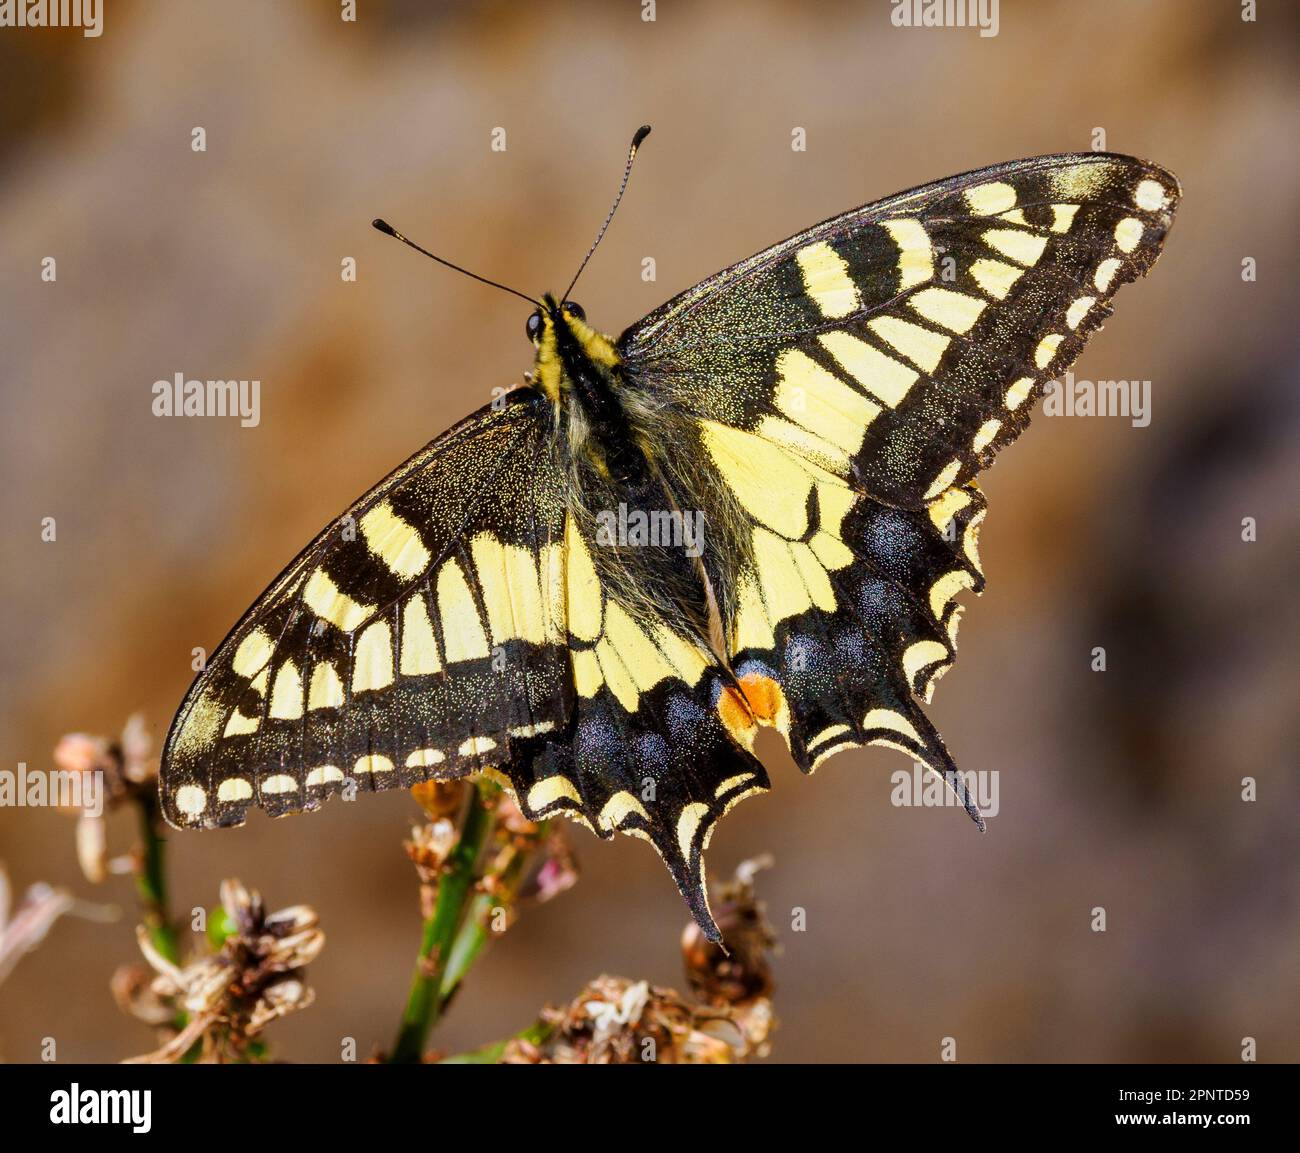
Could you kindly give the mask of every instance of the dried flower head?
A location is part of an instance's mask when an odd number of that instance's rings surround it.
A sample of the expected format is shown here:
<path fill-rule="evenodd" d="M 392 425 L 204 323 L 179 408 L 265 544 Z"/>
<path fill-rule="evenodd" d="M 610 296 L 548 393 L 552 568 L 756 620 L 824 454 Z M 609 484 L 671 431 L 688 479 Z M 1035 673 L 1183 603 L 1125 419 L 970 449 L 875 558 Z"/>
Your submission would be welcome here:
<path fill-rule="evenodd" d="M 732 1063 L 766 1052 L 766 1036 L 750 1036 L 727 1008 L 693 1005 L 674 990 L 612 976 L 602 976 L 590 983 L 566 1009 L 545 1009 L 541 1019 L 543 1038 L 539 1040 L 516 1038 L 507 1043 L 500 1059 L 504 1063 Z"/>
<path fill-rule="evenodd" d="M 147 964 L 138 962 L 119 966 L 110 980 L 110 991 L 119 1008 L 128 1015 L 152 1027 L 162 1028 L 176 1019 L 176 1008 L 155 991 L 153 985 L 157 972 Z"/>
<path fill-rule="evenodd" d="M 754 894 L 753 875 L 771 862 L 764 858 L 742 864 L 733 880 L 720 889 L 715 918 L 724 935 L 724 946 L 713 945 L 692 922 L 683 935 L 683 953 L 689 982 L 697 1000 L 689 1000 L 674 990 L 602 975 L 585 988 L 565 1009 L 546 1008 L 537 1026 L 506 1043 L 499 1058 L 503 1063 L 729 1063 L 767 1054 L 774 1023 L 770 998 L 772 983 L 767 959 L 776 939 Z"/>
<path fill-rule="evenodd" d="M 754 891 L 754 877 L 759 870 L 772 866 L 771 857 L 765 856 L 740 864 L 733 879 L 720 887 L 716 896 L 715 918 L 723 937 L 722 945 L 709 941 L 693 922 L 683 932 L 682 947 L 688 982 L 697 997 L 711 1004 L 742 1005 L 771 993 L 772 983 L 768 957 L 776 943 L 776 936 Z"/>
<path fill-rule="evenodd" d="M 62 916 L 73 916 L 92 921 L 105 922 L 117 919 L 121 912 L 114 906 L 93 904 L 78 900 L 68 890 L 41 882 L 30 885 L 17 905 L 13 905 L 11 884 L 6 868 L 0 864 L 0 983 L 6 978 L 23 955 L 35 949 L 45 938 L 56 921 Z"/>
<path fill-rule="evenodd" d="M 0 982 L 5 979 L 23 955 L 35 949 L 44 939 L 57 919 L 77 909 L 78 903 L 66 889 L 56 888 L 44 883 L 32 884 L 15 907 L 12 902 L 12 891 L 7 870 L 0 864 Z"/>
<path fill-rule="evenodd" d="M 536 862 L 520 886 L 519 899 L 544 903 L 573 887 L 579 879 L 578 865 L 562 828 L 556 827 L 548 830 Z"/>
<path fill-rule="evenodd" d="M 454 819 L 464 806 L 469 786 L 464 780 L 454 780 L 446 781 L 432 780 L 412 786 L 410 791 L 412 796 L 433 822 L 445 819 Z"/>
<path fill-rule="evenodd" d="M 126 722 L 119 738 L 115 741 L 105 737 L 78 733 L 68 734 L 61 738 L 53 752 L 54 765 L 64 772 L 103 773 L 104 798 L 106 807 L 118 805 L 134 793 L 155 788 L 158 771 L 158 760 L 151 756 L 151 741 L 141 714 L 133 714 Z"/>
<path fill-rule="evenodd" d="M 105 813 L 129 801 L 139 800 L 149 807 L 154 806 L 158 761 L 151 754 L 151 741 L 140 713 L 129 717 L 118 740 L 81 733 L 69 734 L 60 739 L 53 752 L 53 760 L 57 769 L 64 772 L 97 777 L 99 788 L 79 788 L 76 796 L 97 798 L 102 804 L 65 809 L 78 818 L 76 837 L 77 856 L 84 875 L 93 883 L 101 883 L 111 872 L 131 872 L 135 863 L 126 857 L 118 863 L 108 859 Z"/>
<path fill-rule="evenodd" d="M 562 827 L 556 822 L 535 822 L 525 816 L 511 793 L 502 791 L 492 800 L 495 823 L 491 855 L 480 886 L 486 891 L 497 892 L 510 901 L 520 903 L 527 901 L 543 903 L 574 886 L 580 876 L 577 864 Z"/>
<path fill-rule="evenodd" d="M 447 819 L 442 819 L 413 827 L 407 840 L 403 842 L 403 848 L 416 867 L 422 883 L 430 883 L 436 879 L 459 840 L 458 832 L 453 822 Z"/>
<path fill-rule="evenodd" d="M 195 959 L 183 967 L 173 964 L 157 950 L 143 926 L 138 931 L 141 950 L 156 973 L 149 987 L 151 998 L 145 997 L 125 976 L 121 979 L 132 1013 L 153 1012 L 155 1002 L 184 1011 L 190 1019 L 184 1028 L 144 1061 L 175 1061 L 184 1055 L 196 1042 L 203 1041 L 203 1059 L 216 1061 L 246 1058 L 251 1043 L 269 1022 L 311 1004 L 315 993 L 305 984 L 303 969 L 322 952 L 325 940 L 313 909 L 302 904 L 267 914 L 261 895 L 232 879 L 221 885 L 221 900 L 226 919 L 218 951 Z"/>

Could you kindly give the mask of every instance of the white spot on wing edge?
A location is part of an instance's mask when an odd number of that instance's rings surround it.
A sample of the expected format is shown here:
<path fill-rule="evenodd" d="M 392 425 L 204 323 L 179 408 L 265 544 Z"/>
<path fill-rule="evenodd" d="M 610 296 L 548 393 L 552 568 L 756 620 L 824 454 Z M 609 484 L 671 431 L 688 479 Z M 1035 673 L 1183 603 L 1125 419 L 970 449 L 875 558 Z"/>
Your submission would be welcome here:
<path fill-rule="evenodd" d="M 253 794 L 252 786 L 248 779 L 241 777 L 231 777 L 222 781 L 218 787 L 217 798 L 219 802 L 231 802 L 250 799 Z"/>
<path fill-rule="evenodd" d="M 1126 217 L 1117 224 L 1115 230 L 1115 239 L 1116 245 L 1123 253 L 1132 253 L 1141 240 L 1143 233 L 1143 226 L 1141 221 L 1133 217 Z"/>
<path fill-rule="evenodd" d="M 1112 257 L 1102 261 L 1099 265 L 1094 276 L 1094 283 L 1099 290 L 1103 292 L 1107 290 L 1115 274 L 1121 266 L 1121 260 Z"/>
<path fill-rule="evenodd" d="M 458 751 L 461 756 L 471 756 L 492 751 L 497 747 L 496 741 L 490 737 L 471 737 L 460 745 Z"/>
<path fill-rule="evenodd" d="M 1058 349 L 1064 338 L 1062 334 L 1052 333 L 1042 338 L 1037 347 L 1034 354 L 1035 365 L 1040 369 L 1046 368 L 1054 358 Z"/>
<path fill-rule="evenodd" d="M 1076 299 L 1070 306 L 1066 314 L 1066 324 L 1071 330 L 1075 329 L 1088 313 L 1095 302 L 1095 298 L 1091 296 L 1083 296 Z"/>
<path fill-rule="evenodd" d="M 307 775 L 305 781 L 306 788 L 321 787 L 333 783 L 341 782 L 345 779 L 342 770 L 333 765 L 324 765 L 312 769 Z"/>
<path fill-rule="evenodd" d="M 985 422 L 977 432 L 972 443 L 972 453 L 979 454 L 994 439 L 1001 427 L 1000 419 L 993 418 Z"/>
<path fill-rule="evenodd" d="M 1008 388 L 1004 398 L 1004 402 L 1009 410 L 1014 410 L 1030 396 L 1034 386 L 1033 377 L 1022 377 L 1016 381 Z"/>
<path fill-rule="evenodd" d="M 911 722 L 898 711 L 882 708 L 871 709 L 865 716 L 862 725 L 864 730 L 881 729 L 891 730 L 906 736 L 918 744 L 924 744 Z"/>
<path fill-rule="evenodd" d="M 207 797 L 205 792 L 201 787 L 194 785 L 184 785 L 177 790 L 174 800 L 177 809 L 187 817 L 197 817 L 207 808 Z"/>
<path fill-rule="evenodd" d="M 621 827 L 630 815 L 636 815 L 648 823 L 651 818 L 637 797 L 626 791 L 619 791 L 610 797 L 600 812 L 597 822 L 601 828 L 609 830 Z"/>
<path fill-rule="evenodd" d="M 275 795 L 296 792 L 298 788 L 298 783 L 294 778 L 286 774 L 273 774 L 260 782 L 260 790 L 263 795 Z"/>
<path fill-rule="evenodd" d="M 1156 211 L 1165 207 L 1168 202 L 1168 196 L 1163 186 L 1157 181 L 1150 179 L 1145 179 L 1138 184 L 1134 192 L 1134 203 L 1140 208 L 1146 211 Z"/>

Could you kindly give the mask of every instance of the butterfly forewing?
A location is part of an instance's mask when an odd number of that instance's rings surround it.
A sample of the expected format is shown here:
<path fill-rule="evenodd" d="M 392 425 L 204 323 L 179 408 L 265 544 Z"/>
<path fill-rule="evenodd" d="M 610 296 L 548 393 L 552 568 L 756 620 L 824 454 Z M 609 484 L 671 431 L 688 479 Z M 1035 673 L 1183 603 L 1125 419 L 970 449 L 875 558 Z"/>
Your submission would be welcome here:
<path fill-rule="evenodd" d="M 677 297 L 624 334 L 619 346 L 636 381 L 705 418 L 758 432 L 855 481 L 868 493 L 891 504 L 918 507 L 974 474 L 1024 427 L 1034 399 L 1047 381 L 1067 367 L 1106 315 L 1115 289 L 1150 268 L 1170 224 L 1179 193 L 1176 180 L 1162 169 L 1120 155 L 1080 154 L 1020 161 L 945 180 L 836 217 L 732 268 Z"/>
<path fill-rule="evenodd" d="M 252 803 L 277 813 L 313 807 L 348 781 L 368 790 L 474 771 L 507 755 L 513 743 L 564 725 L 569 710 L 563 575 L 564 492 L 548 437 L 549 409 L 524 392 L 522 401 L 485 409 L 442 436 L 354 505 L 291 564 L 219 647 L 187 696 L 169 734 L 163 761 L 163 803 L 167 818 L 180 825 L 233 824 Z"/>

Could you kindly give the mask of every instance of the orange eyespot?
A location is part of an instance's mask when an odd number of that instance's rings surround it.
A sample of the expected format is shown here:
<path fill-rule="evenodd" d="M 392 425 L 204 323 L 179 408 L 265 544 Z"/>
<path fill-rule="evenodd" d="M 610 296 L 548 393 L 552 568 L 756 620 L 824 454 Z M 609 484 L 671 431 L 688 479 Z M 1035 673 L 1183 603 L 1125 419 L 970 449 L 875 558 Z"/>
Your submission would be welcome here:
<path fill-rule="evenodd" d="M 784 703 L 784 695 L 778 682 L 771 678 L 758 674 L 752 673 L 741 677 L 739 682 L 755 717 L 762 721 L 770 723 L 776 720 Z"/>
<path fill-rule="evenodd" d="M 723 688 L 717 703 L 717 710 L 721 721 L 730 734 L 747 748 L 752 747 L 756 729 L 754 718 L 744 696 L 733 687 L 729 685 Z"/>

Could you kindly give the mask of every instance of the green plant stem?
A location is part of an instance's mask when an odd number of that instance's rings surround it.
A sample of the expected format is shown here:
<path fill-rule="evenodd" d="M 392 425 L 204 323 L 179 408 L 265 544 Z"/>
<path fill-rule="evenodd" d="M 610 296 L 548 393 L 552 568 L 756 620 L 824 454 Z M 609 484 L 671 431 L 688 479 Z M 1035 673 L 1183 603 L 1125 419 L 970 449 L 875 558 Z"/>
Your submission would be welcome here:
<path fill-rule="evenodd" d="M 165 844 L 159 832 L 157 800 L 150 794 L 140 796 L 138 803 L 142 849 L 142 860 L 135 877 L 137 893 L 143 910 L 143 922 L 150 936 L 151 942 L 161 955 L 178 966 L 181 962 L 180 943 L 168 913 L 168 900 L 164 856 Z"/>
<path fill-rule="evenodd" d="M 488 940 L 491 920 L 496 909 L 513 905 L 518 886 L 532 855 L 528 851 L 516 851 L 513 858 L 498 879 L 493 892 L 476 894 L 452 945 L 440 986 L 440 998 L 445 1007 Z"/>
<path fill-rule="evenodd" d="M 480 893 L 471 900 L 465 917 L 451 945 L 439 986 L 439 998 L 443 1005 L 447 1004 L 486 943 L 488 931 L 487 924 L 498 901 L 489 895 Z"/>
<path fill-rule="evenodd" d="M 439 880 L 433 913 L 424 923 L 422 941 L 400 1030 L 389 1063 L 418 1063 L 426 1047 L 428 1038 L 446 1003 L 442 988 L 445 973 L 452 954 L 452 947 L 466 914 L 476 875 L 476 865 L 492 825 L 491 813 L 474 787 L 470 794 L 457 845 L 448 858 L 445 871 Z"/>
<path fill-rule="evenodd" d="M 449 1056 L 440 1060 L 439 1064 L 494 1064 L 499 1062 L 510 1040 L 521 1040 L 536 1045 L 543 1044 L 554 1030 L 551 1026 L 539 1021 L 511 1037 L 484 1046 L 466 1053 Z"/>
<path fill-rule="evenodd" d="M 137 807 L 140 825 L 141 859 L 135 874 L 136 889 L 142 912 L 142 920 L 154 948 L 171 963 L 180 966 L 182 962 L 180 940 L 168 912 L 168 896 L 165 863 L 165 843 L 160 833 L 158 803 L 154 794 L 150 791 L 137 796 Z M 183 1030 L 189 1021 L 189 1014 L 178 1008 L 171 1023 L 178 1031 Z M 187 1063 L 196 1060 L 201 1050 L 201 1038 L 190 1049 L 182 1060 Z"/>

